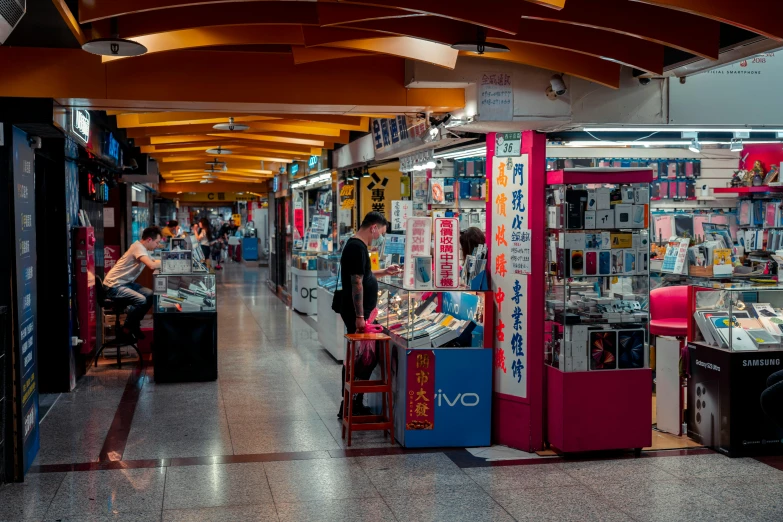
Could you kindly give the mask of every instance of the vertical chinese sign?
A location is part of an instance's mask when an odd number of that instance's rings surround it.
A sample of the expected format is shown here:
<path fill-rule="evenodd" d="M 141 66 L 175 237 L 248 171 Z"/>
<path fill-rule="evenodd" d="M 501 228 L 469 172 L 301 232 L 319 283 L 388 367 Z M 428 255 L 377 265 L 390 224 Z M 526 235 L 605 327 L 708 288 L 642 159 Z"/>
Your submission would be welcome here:
<path fill-rule="evenodd" d="M 435 221 L 435 236 L 434 247 L 435 269 L 434 286 L 439 289 L 455 289 L 459 287 L 459 235 L 460 231 L 459 226 L 459 220 L 456 218 L 437 218 Z"/>
<path fill-rule="evenodd" d="M 397 200 L 392 201 L 391 222 L 391 230 L 396 231 L 400 231 L 405 229 L 405 225 L 408 218 L 413 216 L 413 202 L 405 200 Z"/>
<path fill-rule="evenodd" d="M 403 286 L 407 289 L 415 289 L 415 257 L 430 256 L 432 219 L 428 217 L 414 217 L 407 220 L 406 228 L 405 251 L 405 262 L 403 278 Z"/>
<path fill-rule="evenodd" d="M 523 398 L 527 396 L 527 322 L 525 316 L 527 309 L 528 273 L 530 273 L 530 228 L 527 211 L 529 175 L 527 154 L 514 157 L 493 157 L 490 174 L 493 185 L 492 194 L 492 229 L 487 231 L 487 239 L 491 241 L 491 277 L 495 300 L 495 392 Z"/>
<path fill-rule="evenodd" d="M 478 113 L 481 121 L 511 121 L 513 118 L 513 93 L 512 78 L 510 74 L 497 72 L 486 72 L 481 75 L 479 83 L 478 103 L 479 103 Z"/>
<path fill-rule="evenodd" d="M 430 430 L 434 429 L 435 393 L 435 353 L 431 350 L 408 350 L 407 355 L 407 369 L 406 426 L 406 430 Z"/>

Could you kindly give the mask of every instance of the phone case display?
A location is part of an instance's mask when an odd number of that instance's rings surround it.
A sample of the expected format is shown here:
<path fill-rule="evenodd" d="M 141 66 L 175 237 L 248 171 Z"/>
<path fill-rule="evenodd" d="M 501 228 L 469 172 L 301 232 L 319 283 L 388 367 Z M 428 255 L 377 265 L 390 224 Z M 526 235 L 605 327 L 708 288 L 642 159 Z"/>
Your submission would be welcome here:
<path fill-rule="evenodd" d="M 155 313 L 179 313 L 212 312 L 216 311 L 216 292 L 215 275 L 208 273 L 174 274 L 162 274 L 156 270 L 154 275 Z"/>
<path fill-rule="evenodd" d="M 305 271 L 310 270 L 314 271 L 318 269 L 318 255 L 314 253 L 302 251 L 294 251 L 292 255 L 292 267 Z"/>
<path fill-rule="evenodd" d="M 333 294 L 338 287 L 338 275 L 340 263 L 340 255 L 320 255 L 317 259 L 318 286 Z"/>
<path fill-rule="evenodd" d="M 379 311 L 376 321 L 383 326 L 392 338 L 393 343 L 408 349 L 415 349 L 453 347 L 483 347 L 484 294 L 480 292 L 459 291 L 437 292 L 408 291 L 402 288 L 402 284 L 393 283 L 394 278 L 387 278 L 386 282 L 379 281 L 380 293 L 377 307 Z"/>
<path fill-rule="evenodd" d="M 652 443 L 652 399 L 648 333 L 650 280 L 649 275 L 650 236 L 648 231 L 651 170 L 619 168 L 578 169 L 547 172 L 547 188 L 541 196 L 546 200 L 547 270 L 545 292 L 539 301 L 545 310 L 544 354 L 546 377 L 547 443 L 563 453 L 625 449 L 632 448 L 638 452 Z"/>
<path fill-rule="evenodd" d="M 701 342 L 714 347 L 736 352 L 742 351 L 777 350 L 782 348 L 783 338 L 783 285 L 773 284 L 768 285 L 739 282 L 735 283 L 717 284 L 706 281 L 694 281 L 693 285 L 699 287 L 696 297 L 696 305 L 693 317 L 696 335 L 694 342 Z"/>
<path fill-rule="evenodd" d="M 562 371 L 597 371 L 648 368 L 647 326 L 649 319 L 649 234 L 646 228 L 637 229 L 637 222 L 644 227 L 649 206 L 649 185 L 645 183 L 609 184 L 585 184 L 552 184 L 547 188 L 548 220 L 548 267 L 546 306 L 548 331 L 552 331 L 546 362 Z"/>

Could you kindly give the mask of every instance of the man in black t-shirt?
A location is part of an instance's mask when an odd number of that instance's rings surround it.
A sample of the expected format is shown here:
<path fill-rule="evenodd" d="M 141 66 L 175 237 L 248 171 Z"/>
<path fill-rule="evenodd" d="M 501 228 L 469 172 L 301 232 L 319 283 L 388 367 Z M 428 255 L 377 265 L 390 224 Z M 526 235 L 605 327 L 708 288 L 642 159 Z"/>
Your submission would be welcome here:
<path fill-rule="evenodd" d="M 340 266 L 343 299 L 340 314 L 345 324 L 348 333 L 364 332 L 366 324 L 365 320 L 376 307 L 378 294 L 378 284 L 376 276 L 394 275 L 399 272 L 399 267 L 391 266 L 385 269 L 372 271 L 369 249 L 373 242 L 378 240 L 385 234 L 388 223 L 383 214 L 374 211 L 367 214 L 362 222 L 358 232 L 346 242 L 341 255 Z M 357 365 L 355 370 L 358 378 L 366 380 L 370 377 L 377 361 L 371 366 Z M 353 411 L 357 414 L 366 414 L 362 394 L 356 394 Z M 342 403 L 337 417 L 342 417 L 343 407 Z M 343 384 L 345 380 L 345 367 L 343 367 Z"/>

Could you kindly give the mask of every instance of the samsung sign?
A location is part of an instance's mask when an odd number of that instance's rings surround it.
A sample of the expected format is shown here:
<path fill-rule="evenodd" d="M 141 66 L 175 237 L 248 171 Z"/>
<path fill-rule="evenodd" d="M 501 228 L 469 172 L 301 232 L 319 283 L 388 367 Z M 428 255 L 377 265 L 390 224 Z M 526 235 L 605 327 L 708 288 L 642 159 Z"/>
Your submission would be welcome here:
<path fill-rule="evenodd" d="M 90 116 L 89 111 L 81 109 L 72 109 L 72 132 L 77 137 L 85 144 L 89 143 L 90 133 Z"/>

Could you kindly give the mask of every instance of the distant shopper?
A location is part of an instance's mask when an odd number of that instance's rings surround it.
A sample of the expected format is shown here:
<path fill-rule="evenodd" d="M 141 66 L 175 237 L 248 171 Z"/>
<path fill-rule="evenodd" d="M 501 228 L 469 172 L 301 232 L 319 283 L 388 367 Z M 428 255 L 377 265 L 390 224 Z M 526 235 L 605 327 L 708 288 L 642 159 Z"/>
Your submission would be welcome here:
<path fill-rule="evenodd" d="M 104 281 L 106 296 L 112 299 L 129 302 L 126 319 L 120 335 L 128 340 L 144 339 L 140 329 L 140 322 L 152 305 L 153 291 L 134 282 L 141 274 L 146 266 L 153 270 L 160 268 L 160 261 L 151 260 L 150 252 L 158 248 L 162 238 L 161 230 L 157 227 L 149 227 L 144 230 L 140 240 L 133 243 L 130 247 L 108 273 Z"/>
<path fill-rule="evenodd" d="M 467 255 L 472 255 L 476 247 L 480 245 L 484 245 L 486 243 L 484 231 L 476 227 L 470 227 L 460 233 L 460 243 L 463 261 Z"/>
<path fill-rule="evenodd" d="M 179 228 L 178 221 L 174 220 L 170 220 L 167 224 L 162 230 L 161 233 L 164 238 L 178 237 L 180 234 Z"/>
<path fill-rule="evenodd" d="M 393 265 L 385 269 L 373 271 L 371 267 L 369 248 L 373 243 L 379 241 L 385 234 L 388 224 L 383 214 L 373 211 L 366 215 L 357 233 L 347 241 L 343 249 L 340 262 L 340 269 L 342 288 L 342 302 L 340 308 L 340 314 L 349 334 L 364 332 L 367 320 L 376 308 L 378 295 L 378 284 L 376 276 L 393 275 L 399 273 L 399 267 Z M 369 367 L 360 361 L 356 361 L 355 371 L 358 378 L 364 380 L 369 379 L 377 363 L 375 359 Z M 363 403 L 363 394 L 355 394 L 353 412 L 359 415 L 368 413 Z M 337 416 L 342 418 L 343 406 L 342 402 Z M 343 367 L 343 384 L 345 380 L 345 367 Z"/>
<path fill-rule="evenodd" d="M 199 222 L 199 230 L 196 238 L 201 248 L 205 262 L 209 265 L 210 259 L 211 248 L 210 246 L 213 240 L 210 223 L 206 218 L 202 218 Z"/>

